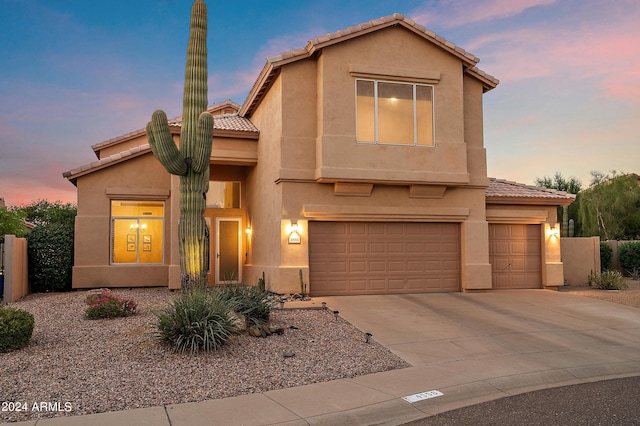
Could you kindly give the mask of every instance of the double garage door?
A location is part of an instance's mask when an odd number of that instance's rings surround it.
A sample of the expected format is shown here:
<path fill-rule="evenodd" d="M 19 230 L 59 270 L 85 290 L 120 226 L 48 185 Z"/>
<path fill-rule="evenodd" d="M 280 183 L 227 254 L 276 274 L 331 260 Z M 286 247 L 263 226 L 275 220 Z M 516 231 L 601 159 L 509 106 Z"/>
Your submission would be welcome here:
<path fill-rule="evenodd" d="M 309 222 L 310 287 L 312 296 L 444 292 L 460 292 L 460 225 L 455 223 Z M 489 224 L 489 258 L 492 269 L 492 283 L 494 289 L 541 288 L 541 227 L 537 225 L 513 224 Z"/>
<path fill-rule="evenodd" d="M 460 225 L 456 223 L 405 223 L 351 222 L 309 222 L 310 287 L 312 296 L 441 292 L 460 292 Z"/>

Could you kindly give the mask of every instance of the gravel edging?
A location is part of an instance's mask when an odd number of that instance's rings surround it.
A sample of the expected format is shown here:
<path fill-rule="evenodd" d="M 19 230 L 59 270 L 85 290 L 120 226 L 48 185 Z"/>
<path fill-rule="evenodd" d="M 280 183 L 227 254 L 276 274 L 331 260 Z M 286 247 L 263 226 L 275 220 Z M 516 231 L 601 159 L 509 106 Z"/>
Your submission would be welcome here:
<path fill-rule="evenodd" d="M 25 348 L 0 355 L 0 401 L 4 410 L 0 411 L 0 421 L 9 422 L 114 411 L 223 398 L 357 376 L 408 367 L 407 363 L 373 340 L 365 344 L 364 334 L 349 323 L 327 311 L 302 309 L 285 310 L 275 309 L 272 313 L 272 324 L 285 329 L 284 335 L 273 335 L 263 339 L 241 334 L 232 336 L 221 350 L 206 354 L 178 354 L 166 345 L 156 341 L 154 335 L 156 318 L 151 311 L 165 306 L 177 295 L 164 288 L 112 290 L 121 297 L 134 299 L 138 304 L 138 313 L 131 317 L 99 320 L 84 319 L 86 291 L 31 295 L 10 305 L 31 312 L 35 318 L 35 328 L 30 344 Z M 38 408 L 43 401 L 46 409 L 34 410 L 34 402 Z M 283 357 L 284 352 L 294 353 L 293 357 Z M 17 403 L 27 410 L 17 411 Z"/>

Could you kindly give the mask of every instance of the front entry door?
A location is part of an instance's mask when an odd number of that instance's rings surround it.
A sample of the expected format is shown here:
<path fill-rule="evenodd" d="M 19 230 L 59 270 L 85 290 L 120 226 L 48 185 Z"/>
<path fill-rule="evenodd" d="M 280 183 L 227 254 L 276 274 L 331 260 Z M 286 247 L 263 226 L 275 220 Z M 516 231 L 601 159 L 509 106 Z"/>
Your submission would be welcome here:
<path fill-rule="evenodd" d="M 234 282 L 240 282 L 242 278 L 241 274 L 242 270 L 241 265 L 241 218 L 229 217 L 217 217 L 215 220 L 216 227 L 215 238 L 215 284 L 222 284 Z"/>

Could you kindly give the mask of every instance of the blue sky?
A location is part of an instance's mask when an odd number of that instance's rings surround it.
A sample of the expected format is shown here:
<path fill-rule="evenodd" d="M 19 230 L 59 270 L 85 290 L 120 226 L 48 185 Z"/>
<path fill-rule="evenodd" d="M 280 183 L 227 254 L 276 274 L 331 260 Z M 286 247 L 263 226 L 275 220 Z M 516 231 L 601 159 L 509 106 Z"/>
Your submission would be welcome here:
<path fill-rule="evenodd" d="M 639 172 L 640 138 L 640 5 L 637 0 L 371 0 L 275 1 L 209 2 L 209 104 L 229 99 L 242 103 L 268 56 L 304 46 L 309 39 L 399 11 L 480 58 L 479 68 L 501 80 L 498 87 L 484 96 L 484 132 L 490 176 L 532 184 L 536 177 L 550 176 L 559 171 L 589 184 L 590 170 Z M 75 201 L 75 187 L 61 176 L 63 172 L 96 160 L 90 146 L 144 127 L 155 109 L 164 109 L 170 117 L 181 115 L 182 89 L 191 0 L 113 0 L 106 2 L 71 0 L 0 0 L 0 194 L 10 206 L 41 199 Z"/>

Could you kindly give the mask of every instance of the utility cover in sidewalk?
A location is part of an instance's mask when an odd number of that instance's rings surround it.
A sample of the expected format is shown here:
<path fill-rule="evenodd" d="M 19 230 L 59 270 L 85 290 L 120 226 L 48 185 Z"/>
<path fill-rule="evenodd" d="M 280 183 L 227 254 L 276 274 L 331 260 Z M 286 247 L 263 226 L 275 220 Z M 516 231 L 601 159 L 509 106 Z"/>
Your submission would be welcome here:
<path fill-rule="evenodd" d="M 432 391 L 428 391 L 416 394 L 403 397 L 402 399 L 410 403 L 413 403 L 424 400 L 441 396 L 445 395 L 443 393 L 437 390 L 430 390 Z"/>

